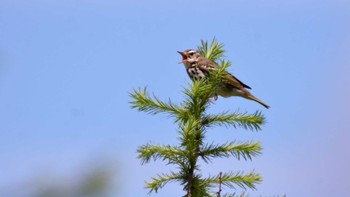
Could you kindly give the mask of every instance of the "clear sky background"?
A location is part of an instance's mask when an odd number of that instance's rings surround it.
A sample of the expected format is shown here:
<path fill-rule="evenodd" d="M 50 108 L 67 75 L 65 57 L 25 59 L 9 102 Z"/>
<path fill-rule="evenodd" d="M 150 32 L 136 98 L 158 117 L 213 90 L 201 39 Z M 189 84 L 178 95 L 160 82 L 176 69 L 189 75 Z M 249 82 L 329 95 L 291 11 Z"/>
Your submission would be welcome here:
<path fill-rule="evenodd" d="M 183 99 L 182 88 L 190 82 L 183 66 L 177 63 L 182 59 L 175 51 L 198 47 L 201 39 L 210 40 L 214 37 L 225 44 L 227 58 L 234 64 L 229 71 L 253 88 L 252 93 L 272 107 L 268 111 L 258 104 L 239 98 L 219 99 L 210 111 L 238 110 L 251 112 L 261 110 L 266 115 L 267 123 L 259 133 L 239 129 L 215 128 L 208 132 L 208 141 L 223 142 L 230 140 L 259 140 L 264 148 L 263 155 L 249 162 L 226 159 L 215 160 L 211 165 L 202 164 L 203 174 L 216 174 L 221 171 L 239 170 L 260 172 L 264 179 L 252 196 L 282 194 L 289 196 L 350 196 L 349 185 L 350 167 L 350 103 L 350 2 L 345 0 L 251 0 L 186 1 L 182 0 L 163 1 L 159 0 L 140 1 L 100 0 L 55 0 L 49 1 L 1 0 L 0 5 L 0 195 L 16 197 L 34 188 L 32 181 L 47 175 L 69 179 L 90 162 L 105 158 L 114 162 L 118 172 L 118 195 L 125 197 L 146 196 L 148 191 L 143 188 L 144 182 L 154 175 L 172 169 L 161 162 L 141 166 L 136 153 L 137 147 L 149 142 L 164 144 L 176 144 L 176 128 L 171 119 L 163 115 L 152 116 L 130 109 L 128 92 L 135 88 L 146 86 L 161 98 L 179 102 Z M 153 196 L 177 197 L 184 193 L 174 182 Z"/>

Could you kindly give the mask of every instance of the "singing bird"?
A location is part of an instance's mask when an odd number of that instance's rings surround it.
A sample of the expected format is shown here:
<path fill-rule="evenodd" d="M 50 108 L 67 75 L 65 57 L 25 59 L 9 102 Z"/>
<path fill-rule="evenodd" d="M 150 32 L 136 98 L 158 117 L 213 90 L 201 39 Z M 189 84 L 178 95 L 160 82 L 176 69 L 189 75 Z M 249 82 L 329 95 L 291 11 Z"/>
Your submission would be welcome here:
<path fill-rule="evenodd" d="M 183 51 L 177 51 L 182 57 L 182 61 L 178 63 L 183 63 L 189 76 L 193 80 L 199 80 L 203 78 L 208 77 L 212 71 L 214 71 L 220 67 L 214 62 L 201 55 L 198 51 L 191 49 Z M 265 107 L 265 108 L 269 108 L 269 106 L 251 94 L 247 89 L 251 89 L 252 88 L 242 82 L 234 76 L 227 72 L 223 79 L 223 83 L 218 89 L 214 96 L 214 101 L 218 100 L 218 95 L 225 98 L 233 96 L 239 96 L 259 103 Z"/>

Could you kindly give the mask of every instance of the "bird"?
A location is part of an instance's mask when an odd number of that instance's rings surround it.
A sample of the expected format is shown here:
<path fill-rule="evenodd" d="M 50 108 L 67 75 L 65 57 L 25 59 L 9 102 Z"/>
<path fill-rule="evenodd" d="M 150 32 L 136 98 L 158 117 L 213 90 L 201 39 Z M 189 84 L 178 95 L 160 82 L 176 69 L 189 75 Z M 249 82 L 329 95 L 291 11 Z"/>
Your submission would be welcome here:
<path fill-rule="evenodd" d="M 200 80 L 209 76 L 211 72 L 216 70 L 220 67 L 215 62 L 210 60 L 202 55 L 196 50 L 192 49 L 188 49 L 184 51 L 176 51 L 182 56 L 182 60 L 179 64 L 183 63 L 187 72 L 189 76 L 192 80 Z M 237 96 L 245 98 L 256 102 L 262 105 L 266 108 L 270 108 L 270 106 L 266 104 L 262 101 L 250 93 L 247 89 L 251 89 L 251 87 L 242 82 L 230 73 L 226 72 L 223 77 L 223 84 L 219 86 L 218 90 L 214 93 L 214 101 L 218 100 L 218 96 L 221 96 L 225 98 L 233 96 Z"/>

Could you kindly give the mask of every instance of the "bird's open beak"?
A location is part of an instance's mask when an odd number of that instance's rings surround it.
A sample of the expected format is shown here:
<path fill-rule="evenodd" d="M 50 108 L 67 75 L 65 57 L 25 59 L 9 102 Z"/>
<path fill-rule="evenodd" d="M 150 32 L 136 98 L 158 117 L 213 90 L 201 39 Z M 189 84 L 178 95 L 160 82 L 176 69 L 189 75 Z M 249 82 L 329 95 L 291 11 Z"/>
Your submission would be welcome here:
<path fill-rule="evenodd" d="M 180 51 L 176 51 L 182 56 L 183 60 L 180 62 L 179 63 L 179 64 L 184 63 L 184 60 L 188 58 L 187 57 L 185 53 Z"/>

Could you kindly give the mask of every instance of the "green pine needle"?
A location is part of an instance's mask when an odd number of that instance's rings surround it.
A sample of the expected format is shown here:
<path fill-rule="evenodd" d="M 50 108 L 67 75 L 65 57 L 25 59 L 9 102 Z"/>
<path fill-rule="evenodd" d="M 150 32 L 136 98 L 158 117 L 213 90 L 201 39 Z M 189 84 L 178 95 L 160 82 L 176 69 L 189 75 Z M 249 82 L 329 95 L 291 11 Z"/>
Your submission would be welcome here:
<path fill-rule="evenodd" d="M 182 116 L 184 112 L 184 110 L 180 107 L 173 103 L 169 100 L 167 103 L 162 101 L 158 98 L 155 96 L 151 97 L 145 87 L 143 90 L 140 88 L 137 90 L 134 89 L 134 91 L 128 95 L 134 100 L 130 102 L 131 106 L 131 108 L 146 112 L 153 115 L 161 113 L 167 113 L 171 115 L 172 116 Z"/>
<path fill-rule="evenodd" d="M 222 185 L 229 187 L 229 188 L 236 189 L 237 186 L 241 188 L 246 190 L 248 188 L 255 190 L 256 189 L 255 185 L 260 183 L 262 182 L 262 178 L 259 174 L 252 172 L 245 174 L 242 172 L 229 172 L 227 173 L 223 173 L 221 177 Z M 211 176 L 205 179 L 204 182 L 205 182 L 212 185 L 215 184 L 215 185 L 219 184 L 220 180 L 220 179 L 219 175 L 215 176 Z"/>
<path fill-rule="evenodd" d="M 212 159 L 215 158 L 220 157 L 224 157 L 228 158 L 228 157 L 232 156 L 238 159 L 239 160 L 242 158 L 246 160 L 252 160 L 252 158 L 257 156 L 261 154 L 262 147 L 261 146 L 259 142 L 255 142 L 255 143 L 251 142 L 241 143 L 229 142 L 231 143 L 227 143 L 220 145 L 208 144 L 204 145 L 199 154 L 203 160 L 207 163 Z"/>
<path fill-rule="evenodd" d="M 172 181 L 177 181 L 183 179 L 183 178 L 180 174 L 173 172 L 169 173 L 171 174 L 163 174 L 159 175 L 156 177 L 152 178 L 152 180 L 146 183 L 146 188 L 150 189 L 150 193 L 154 191 L 157 193 L 159 189 L 163 187 L 168 183 Z"/>
<path fill-rule="evenodd" d="M 239 127 L 255 131 L 261 130 L 261 125 L 265 123 L 265 118 L 260 111 L 258 111 L 252 114 L 251 114 L 235 112 L 235 113 L 224 112 L 220 114 L 209 114 L 204 116 L 202 120 L 202 124 L 206 127 L 219 126 L 227 126 L 225 127 L 231 126 L 235 128 Z"/>
<path fill-rule="evenodd" d="M 186 156 L 186 152 L 179 148 L 180 147 L 166 145 L 168 146 L 155 145 L 147 144 L 138 148 L 137 152 L 139 153 L 138 158 L 141 159 L 142 164 L 149 163 L 152 158 L 154 160 L 161 159 L 168 162 L 168 164 L 181 164 L 182 166 L 186 165 L 184 163 L 184 159 L 182 159 Z"/>
<path fill-rule="evenodd" d="M 207 41 L 201 40 L 201 45 L 197 47 L 198 51 L 205 57 L 215 62 L 216 62 L 224 57 L 225 50 L 223 50 L 224 44 L 222 43 L 220 43 L 214 38 L 211 42 L 209 47 Z"/>

